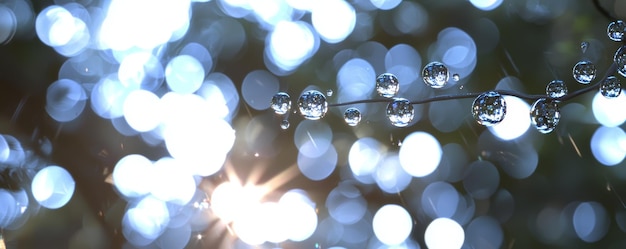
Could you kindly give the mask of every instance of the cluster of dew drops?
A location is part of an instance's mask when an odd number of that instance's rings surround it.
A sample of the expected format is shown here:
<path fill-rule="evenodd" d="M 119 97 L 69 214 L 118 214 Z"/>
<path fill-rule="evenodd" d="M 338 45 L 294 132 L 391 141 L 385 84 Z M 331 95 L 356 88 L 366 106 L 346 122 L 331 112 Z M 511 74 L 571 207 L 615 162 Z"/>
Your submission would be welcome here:
<path fill-rule="evenodd" d="M 530 116 L 531 122 L 538 131 L 545 134 L 552 132 L 556 127 L 560 119 L 560 113 L 558 105 L 561 99 L 569 93 L 564 81 L 556 79 L 549 82 L 546 87 L 546 96 L 535 100 L 530 109 Z M 390 99 L 386 109 L 386 115 L 393 126 L 400 127 L 405 127 L 409 125 L 414 117 L 413 103 L 405 98 L 397 97 L 400 85 L 397 77 L 390 73 L 383 73 L 375 78 L 375 88 L 379 96 Z M 484 126 L 493 126 L 503 121 L 506 115 L 506 101 L 502 94 L 497 91 L 488 91 L 478 95 L 473 101 L 471 109 L 472 114 L 477 123 Z M 297 108 L 302 117 L 309 120 L 318 120 L 324 117 L 328 109 L 327 96 L 332 96 L 332 90 L 328 90 L 325 95 L 317 90 L 307 90 L 300 95 L 297 101 Z M 421 73 L 424 83 L 431 88 L 438 89 L 445 87 L 450 78 L 449 70 L 442 62 L 434 61 L 425 65 Z M 597 69 L 591 61 L 583 58 L 572 68 L 572 76 L 578 83 L 586 85 L 591 83 L 596 77 Z M 618 78 L 610 74 L 600 84 L 599 91 L 605 98 L 617 98 L 621 93 L 621 84 Z M 271 107 L 276 114 L 283 115 L 290 113 L 292 104 L 291 97 L 286 92 L 278 92 L 271 98 Z M 609 23 L 607 30 L 607 34 L 610 39 L 617 42 L 626 41 L 626 23 L 620 20 Z M 619 74 L 626 78 L 626 45 L 622 45 L 615 53 L 614 60 Z M 344 111 L 344 121 L 350 126 L 356 126 L 361 122 L 362 114 L 357 108 L 349 107 Z M 289 123 L 287 119 L 283 119 L 280 125 L 283 130 L 289 128 Z M 586 41 L 580 44 L 583 55 L 589 45 Z M 452 79 L 457 82 L 460 78 L 459 74 L 453 74 Z"/>

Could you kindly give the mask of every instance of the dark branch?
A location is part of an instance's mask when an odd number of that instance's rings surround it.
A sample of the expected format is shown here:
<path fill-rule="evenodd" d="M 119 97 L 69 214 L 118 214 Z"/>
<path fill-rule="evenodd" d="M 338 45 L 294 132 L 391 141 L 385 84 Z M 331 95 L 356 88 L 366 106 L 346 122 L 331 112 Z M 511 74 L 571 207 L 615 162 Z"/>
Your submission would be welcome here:
<path fill-rule="evenodd" d="M 610 21 L 616 21 L 617 19 L 610 14 L 609 11 L 608 11 L 600 4 L 599 0 L 594 0 L 592 1 L 594 5 L 594 6 L 598 12 L 599 12 L 606 18 Z"/>
<path fill-rule="evenodd" d="M 605 79 L 615 73 L 617 69 L 617 65 L 613 63 L 606 72 L 604 76 L 595 83 L 591 84 L 586 87 L 570 93 L 556 100 L 563 102 L 568 101 L 588 92 L 596 90 Z M 411 101 L 411 104 L 421 104 L 440 101 L 456 99 L 475 98 L 482 93 L 461 93 L 463 94 L 446 95 L 442 95 L 420 100 Z M 544 94 L 528 94 L 507 90 L 493 90 L 503 95 L 514 96 L 523 99 L 534 101 L 540 98 L 551 98 Z M 391 99 L 369 99 L 367 100 L 362 100 L 340 103 L 330 104 L 327 106 L 332 107 L 344 106 L 365 103 L 388 103 Z"/>

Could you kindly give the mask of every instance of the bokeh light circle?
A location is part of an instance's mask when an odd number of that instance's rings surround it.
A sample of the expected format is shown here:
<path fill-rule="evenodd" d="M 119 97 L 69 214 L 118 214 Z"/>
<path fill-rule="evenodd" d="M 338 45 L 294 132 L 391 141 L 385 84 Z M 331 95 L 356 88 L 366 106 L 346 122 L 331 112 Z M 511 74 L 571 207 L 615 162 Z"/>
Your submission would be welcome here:
<path fill-rule="evenodd" d="M 43 206 L 50 209 L 57 209 L 63 207 L 70 201 L 75 189 L 75 184 L 74 180 L 67 170 L 61 167 L 54 165 L 48 166 L 40 170 L 35 176 L 32 181 L 31 187 L 33 196 L 38 203 Z"/>
<path fill-rule="evenodd" d="M 442 153 L 441 145 L 435 137 L 428 133 L 419 131 L 420 132 L 414 132 L 410 134 L 405 138 L 399 151 L 399 158 L 403 169 L 412 176 L 419 177 L 423 177 L 428 175 L 435 171 L 441 160 Z"/>
<path fill-rule="evenodd" d="M 411 233 L 413 223 L 410 214 L 401 206 L 393 204 L 388 204 L 381 207 L 374 215 L 372 222 L 373 231 L 376 236 L 376 238 L 385 244 L 390 245 L 398 245 L 405 241 Z"/>
<path fill-rule="evenodd" d="M 465 235 L 463 227 L 455 221 L 448 218 L 437 218 L 430 223 L 425 230 L 424 239 L 427 247 L 431 249 L 460 249 L 465 241 Z"/>

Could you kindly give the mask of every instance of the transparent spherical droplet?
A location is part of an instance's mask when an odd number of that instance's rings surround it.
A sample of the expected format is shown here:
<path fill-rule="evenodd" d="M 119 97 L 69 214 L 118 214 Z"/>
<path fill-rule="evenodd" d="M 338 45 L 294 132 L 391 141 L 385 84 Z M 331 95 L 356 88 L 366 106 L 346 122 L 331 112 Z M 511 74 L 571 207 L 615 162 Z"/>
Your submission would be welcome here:
<path fill-rule="evenodd" d="M 452 75 L 452 79 L 455 81 L 459 81 L 460 79 L 460 75 L 455 73 L 455 74 Z"/>
<path fill-rule="evenodd" d="M 621 46 L 616 52 L 614 56 L 614 61 L 617 66 L 617 69 L 618 73 L 624 77 L 626 77 L 626 46 Z"/>
<path fill-rule="evenodd" d="M 549 82 L 547 86 L 546 87 L 546 94 L 551 98 L 557 99 L 567 95 L 568 91 L 567 87 L 563 81 L 561 80 L 554 80 L 550 82 Z"/>
<path fill-rule="evenodd" d="M 558 107 L 557 102 L 545 98 L 541 98 L 534 102 L 531 107 L 530 114 L 531 122 L 539 132 L 546 134 L 552 132 L 556 127 L 560 119 L 560 112 Z"/>
<path fill-rule="evenodd" d="M 397 78 L 394 74 L 388 73 L 384 73 L 379 75 L 376 79 L 376 90 L 379 95 L 386 98 L 391 98 L 395 96 L 398 92 L 399 90 L 399 82 Z"/>
<path fill-rule="evenodd" d="M 422 72 L 422 76 L 425 83 L 429 86 L 433 88 L 441 88 L 445 86 L 449 79 L 449 72 L 447 68 L 444 64 L 440 62 L 435 61 L 429 63 L 423 68 Z"/>
<path fill-rule="evenodd" d="M 291 108 L 291 101 L 290 96 L 286 93 L 282 92 L 278 92 L 272 97 L 271 102 L 271 108 L 276 112 L 274 113 L 282 115 L 288 113 Z"/>
<path fill-rule="evenodd" d="M 280 124 L 281 129 L 285 130 L 289 128 L 290 126 L 290 122 L 287 120 L 282 120 Z"/>
<path fill-rule="evenodd" d="M 608 76 L 601 84 L 599 89 L 602 95 L 607 98 L 614 98 L 618 97 L 621 93 L 621 84 L 619 80 L 614 76 Z"/>
<path fill-rule="evenodd" d="M 386 113 L 388 118 L 394 126 L 399 127 L 406 127 L 412 120 L 414 116 L 414 109 L 412 105 L 409 100 L 402 98 L 396 98 L 391 102 L 387 105 Z"/>
<path fill-rule="evenodd" d="M 497 92 L 493 91 L 489 91 L 481 94 L 475 99 L 472 105 L 472 113 L 475 120 L 480 124 L 486 126 L 492 126 L 501 122 L 504 118 L 506 114 L 506 103 L 503 97 Z"/>
<path fill-rule="evenodd" d="M 330 97 L 333 96 L 334 92 L 332 89 L 328 89 L 326 92 L 326 96 Z"/>
<path fill-rule="evenodd" d="M 360 111 L 356 108 L 349 108 L 345 110 L 344 115 L 344 119 L 346 123 L 350 126 L 355 126 L 359 124 L 361 120 L 361 115 Z"/>
<path fill-rule="evenodd" d="M 583 52 L 584 54 L 589 46 L 589 42 L 583 41 L 580 46 L 582 54 Z"/>
<path fill-rule="evenodd" d="M 610 39 L 614 41 L 622 41 L 624 34 L 626 30 L 626 22 L 625 24 L 622 20 L 618 20 L 610 23 L 607 28 L 607 34 Z"/>
<path fill-rule="evenodd" d="M 301 115 L 305 118 L 311 120 L 318 120 L 322 118 L 326 113 L 328 109 L 328 105 L 325 96 L 320 92 L 316 90 L 308 90 L 301 95 L 298 100 L 298 107 Z"/>
<path fill-rule="evenodd" d="M 592 62 L 584 60 L 583 61 L 579 61 L 573 68 L 573 76 L 576 81 L 583 84 L 588 84 L 595 79 L 596 75 L 596 68 L 595 66 Z"/>

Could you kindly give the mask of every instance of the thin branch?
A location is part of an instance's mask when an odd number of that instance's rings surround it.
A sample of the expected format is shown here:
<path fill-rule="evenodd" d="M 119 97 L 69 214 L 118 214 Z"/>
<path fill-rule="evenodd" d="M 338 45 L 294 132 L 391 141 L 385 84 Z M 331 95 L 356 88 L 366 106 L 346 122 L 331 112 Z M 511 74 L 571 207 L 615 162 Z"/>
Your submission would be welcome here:
<path fill-rule="evenodd" d="M 577 90 L 557 99 L 561 102 L 565 102 L 591 91 L 598 89 L 599 85 L 608 77 L 615 74 L 617 66 L 614 62 L 606 72 L 604 76 L 595 83 L 591 84 L 584 88 Z M 482 93 L 461 93 L 463 94 L 445 95 L 441 95 L 419 100 L 409 102 L 414 105 L 447 100 L 471 98 L 475 98 Z M 508 90 L 493 90 L 503 95 L 514 96 L 523 99 L 534 101 L 540 98 L 545 98 L 552 99 L 545 94 L 529 94 Z M 366 103 L 388 103 L 391 99 L 369 99 L 365 100 L 362 100 L 331 104 L 327 105 L 330 107 L 334 107 L 343 106 Z"/>
<path fill-rule="evenodd" d="M 599 0 L 594 0 L 592 1 L 594 5 L 594 6 L 598 12 L 599 12 L 606 18 L 610 21 L 616 21 L 617 19 L 610 14 L 600 3 Z"/>

